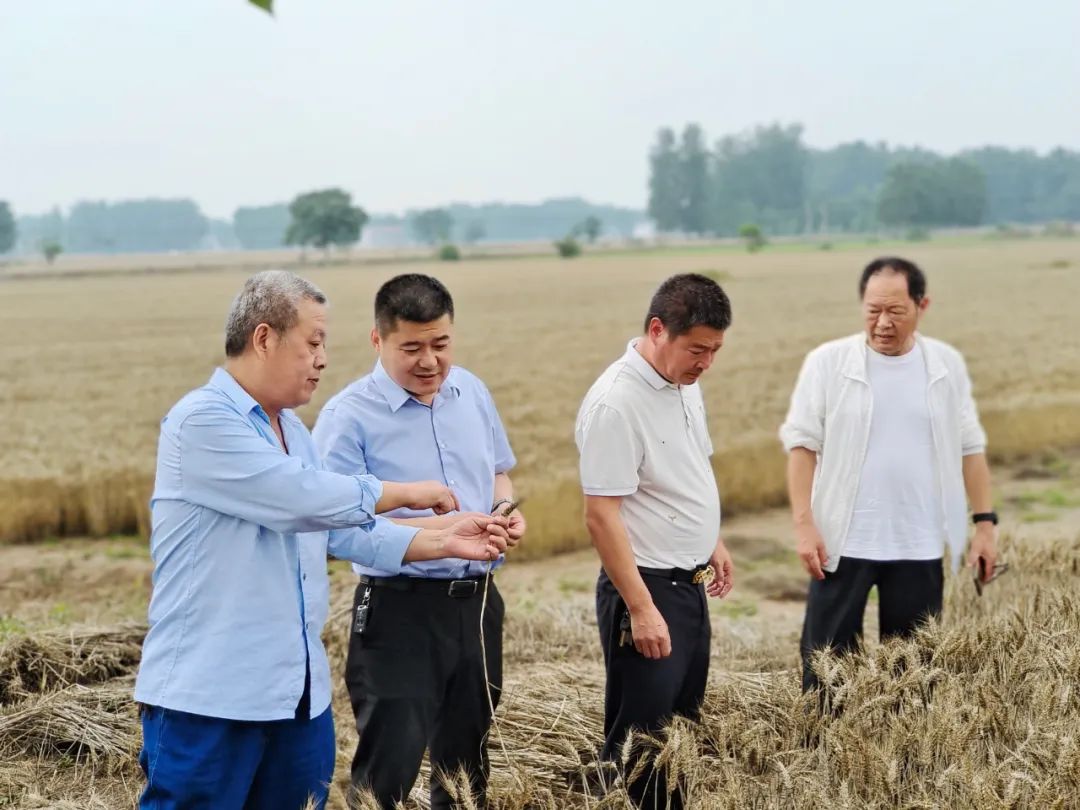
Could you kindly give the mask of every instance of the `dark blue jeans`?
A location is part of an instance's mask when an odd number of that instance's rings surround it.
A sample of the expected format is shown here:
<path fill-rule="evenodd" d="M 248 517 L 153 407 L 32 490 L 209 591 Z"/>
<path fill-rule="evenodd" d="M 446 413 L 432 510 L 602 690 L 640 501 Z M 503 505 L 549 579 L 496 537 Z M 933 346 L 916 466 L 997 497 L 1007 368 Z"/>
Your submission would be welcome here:
<path fill-rule="evenodd" d="M 334 770 L 335 750 L 334 726 L 331 708 L 314 718 L 259 722 L 235 721 L 146 706 L 142 714 L 143 746 L 139 759 L 148 783 L 140 799 L 140 808 L 155 810 L 301 810 L 310 796 L 315 798 L 317 808 L 323 809 Z"/>

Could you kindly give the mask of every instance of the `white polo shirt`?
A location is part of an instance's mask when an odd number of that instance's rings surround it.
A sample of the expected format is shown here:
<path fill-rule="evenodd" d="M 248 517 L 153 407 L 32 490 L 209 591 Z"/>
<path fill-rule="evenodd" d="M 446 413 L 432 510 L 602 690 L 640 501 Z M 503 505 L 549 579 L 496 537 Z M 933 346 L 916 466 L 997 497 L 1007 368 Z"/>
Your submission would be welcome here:
<path fill-rule="evenodd" d="M 702 394 L 698 385 L 676 385 L 665 380 L 636 350 L 637 339 L 631 341 L 624 356 L 608 367 L 586 394 L 576 421 L 575 436 L 580 455 L 580 476 L 585 495 L 622 496 L 620 513 L 638 566 L 691 569 L 708 561 L 718 541 L 721 519 L 720 498 L 709 458 L 713 451 L 708 431 Z"/>

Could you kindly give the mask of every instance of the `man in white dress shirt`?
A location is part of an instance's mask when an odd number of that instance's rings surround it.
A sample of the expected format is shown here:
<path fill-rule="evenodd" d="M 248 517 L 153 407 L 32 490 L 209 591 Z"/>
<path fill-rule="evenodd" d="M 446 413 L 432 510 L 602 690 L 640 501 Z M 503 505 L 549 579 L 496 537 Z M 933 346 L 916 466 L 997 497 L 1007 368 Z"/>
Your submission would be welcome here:
<path fill-rule="evenodd" d="M 947 547 L 954 568 L 958 567 L 967 542 L 967 507 L 970 502 L 975 530 L 966 561 L 969 566 L 980 565 L 983 582 L 992 577 L 996 558 L 996 515 L 992 510 L 989 466 L 985 454 L 986 436 L 980 424 L 964 360 L 955 348 L 916 332 L 928 304 L 925 276 L 914 263 L 900 258 L 880 258 L 865 267 L 859 285 L 865 331 L 820 346 L 806 356 L 780 436 L 789 453 L 788 484 L 799 555 L 811 579 L 801 646 L 804 690 L 815 689 L 818 681 L 810 665 L 813 652 L 824 647 L 846 652 L 861 641 L 864 611 L 871 588 L 877 586 L 881 637 L 910 635 L 924 619 L 942 612 L 944 559 Z"/>
<path fill-rule="evenodd" d="M 698 379 L 709 369 L 731 323 L 731 304 L 721 287 L 704 275 L 684 274 L 671 277 L 657 289 L 645 320 L 643 335 L 631 341 L 624 355 L 605 371 L 586 394 L 577 419 L 576 434 L 588 531 L 603 563 L 597 586 L 597 615 L 606 668 L 604 759 L 618 761 L 624 740 L 631 731 L 658 732 L 675 713 L 696 720 L 703 700 L 708 672 L 711 634 L 706 596 L 725 597 L 733 585 L 732 562 L 720 536 L 720 500 L 710 460 L 713 451 Z M 631 797 L 641 808 L 683 807 L 679 786 L 669 785 L 662 769 L 647 768 L 626 786 Z M 633 770 L 633 761 L 621 763 L 626 774 Z"/>

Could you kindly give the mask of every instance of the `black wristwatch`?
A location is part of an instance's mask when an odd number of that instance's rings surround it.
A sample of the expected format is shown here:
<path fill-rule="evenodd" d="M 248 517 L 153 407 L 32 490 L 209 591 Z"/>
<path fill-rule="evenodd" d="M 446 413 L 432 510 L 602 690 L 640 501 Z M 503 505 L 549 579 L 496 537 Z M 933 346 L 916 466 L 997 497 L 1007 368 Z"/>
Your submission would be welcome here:
<path fill-rule="evenodd" d="M 972 514 L 972 521 L 975 525 L 981 522 L 989 522 L 996 526 L 998 523 L 998 516 L 996 512 L 992 511 L 990 512 Z"/>

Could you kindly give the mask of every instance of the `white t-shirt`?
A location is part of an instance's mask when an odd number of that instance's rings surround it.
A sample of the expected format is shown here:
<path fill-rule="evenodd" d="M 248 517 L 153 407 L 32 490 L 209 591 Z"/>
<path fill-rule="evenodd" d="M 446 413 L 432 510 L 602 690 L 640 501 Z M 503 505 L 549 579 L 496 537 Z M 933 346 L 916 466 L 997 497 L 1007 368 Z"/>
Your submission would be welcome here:
<path fill-rule="evenodd" d="M 625 355 L 610 366 L 596 381 L 585 397 L 576 420 L 575 436 L 580 455 L 580 478 L 585 495 L 622 496 L 621 514 L 637 564 L 646 567 L 691 569 L 708 561 L 719 537 L 721 515 L 719 495 L 709 458 L 713 452 L 701 392 L 697 384 L 686 386 L 669 383 L 639 354 L 632 340 Z"/>
<path fill-rule="evenodd" d="M 873 399 L 869 439 L 860 477 L 853 515 L 841 556 L 883 561 L 896 560 L 931 560 L 943 557 L 945 540 L 928 399 L 928 377 L 922 349 L 917 344 L 913 350 L 901 356 L 886 356 L 871 350 L 867 352 L 868 375 Z"/>

